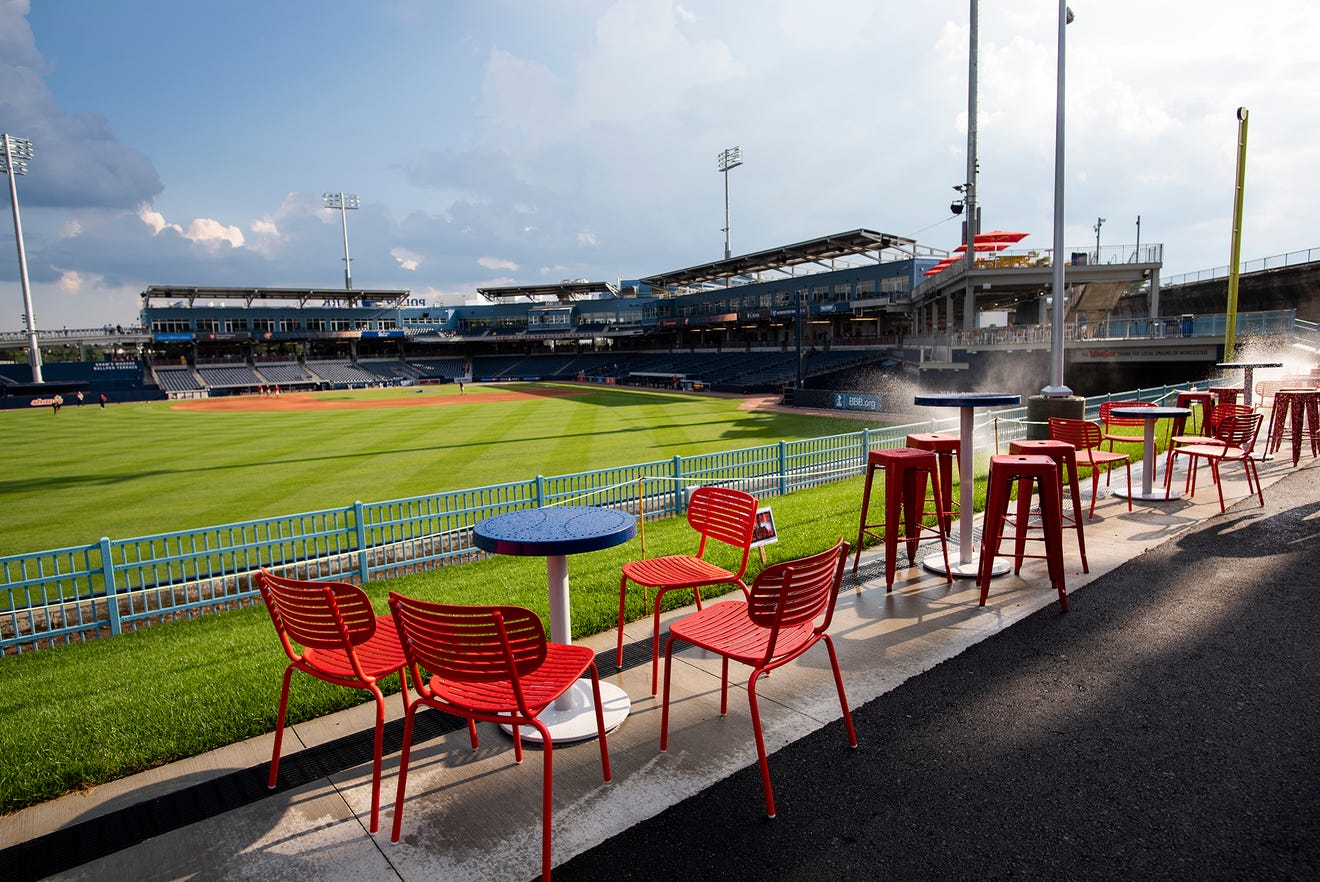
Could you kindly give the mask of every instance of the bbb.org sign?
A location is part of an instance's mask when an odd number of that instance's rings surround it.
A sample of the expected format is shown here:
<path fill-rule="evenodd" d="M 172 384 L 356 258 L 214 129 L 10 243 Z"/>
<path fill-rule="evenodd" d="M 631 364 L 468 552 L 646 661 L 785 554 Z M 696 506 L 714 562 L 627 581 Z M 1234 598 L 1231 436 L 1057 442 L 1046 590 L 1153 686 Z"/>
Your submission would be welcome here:
<path fill-rule="evenodd" d="M 834 399 L 834 409 L 881 411 L 881 396 L 873 394 L 840 392 L 836 392 Z"/>

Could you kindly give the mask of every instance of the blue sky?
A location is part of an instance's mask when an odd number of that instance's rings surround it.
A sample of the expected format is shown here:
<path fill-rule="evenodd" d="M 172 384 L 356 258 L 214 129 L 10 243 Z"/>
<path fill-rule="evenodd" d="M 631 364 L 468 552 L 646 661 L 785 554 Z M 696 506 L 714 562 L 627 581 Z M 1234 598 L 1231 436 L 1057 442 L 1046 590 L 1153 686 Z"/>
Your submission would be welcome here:
<path fill-rule="evenodd" d="M 724 147 L 741 146 L 745 164 L 730 174 L 734 254 L 864 227 L 951 249 L 961 234 L 947 207 L 966 174 L 968 0 L 903 3 L 868 0 L 473 0 L 240 0 L 205 4 L 184 0 L 0 0 L 0 131 L 32 140 L 36 154 L 18 189 L 35 310 L 41 328 L 135 322 L 143 289 L 152 284 L 323 287 L 343 285 L 341 218 L 321 205 L 324 191 L 357 193 L 363 206 L 347 215 L 355 287 L 408 289 L 433 302 L 462 303 L 481 285 L 631 278 L 718 259 L 723 256 L 724 192 L 715 157 Z M 1315 170 L 1320 164 L 1320 63 L 1312 45 L 1320 29 L 1320 4 L 1301 0 L 1196 3 L 1077 0 L 1067 38 L 1066 247 L 1093 246 L 1100 216 L 1102 246 L 1135 242 L 1165 244 L 1165 275 L 1225 265 L 1229 256 L 1238 105 L 1251 110 L 1242 257 L 1249 259 L 1320 246 Z M 978 126 L 983 227 L 1030 231 L 1022 246 L 1052 246 L 1056 3 L 1045 0 L 987 1 L 980 6 Z M 22 304 L 8 208 L 0 230 L 1 329 L 19 329 Z"/>

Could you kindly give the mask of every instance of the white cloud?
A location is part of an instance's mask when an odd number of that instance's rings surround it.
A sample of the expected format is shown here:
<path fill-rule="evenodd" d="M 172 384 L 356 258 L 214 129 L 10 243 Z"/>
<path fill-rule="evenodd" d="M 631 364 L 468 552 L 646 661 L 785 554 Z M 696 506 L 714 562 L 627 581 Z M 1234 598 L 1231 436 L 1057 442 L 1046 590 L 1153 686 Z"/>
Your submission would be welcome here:
<path fill-rule="evenodd" d="M 213 249 L 219 247 L 221 243 L 227 243 L 233 248 L 242 248 L 245 239 L 237 226 L 225 225 L 213 219 L 207 218 L 197 218 L 192 221 L 184 235 L 189 240 Z"/>
<path fill-rule="evenodd" d="M 257 235 L 279 237 L 280 233 L 279 228 L 273 220 L 267 219 L 259 219 L 251 223 L 250 228 L 253 233 Z"/>
<path fill-rule="evenodd" d="M 599 245 L 599 241 L 595 233 L 588 231 L 582 231 L 577 234 L 577 243 L 582 246 L 595 247 Z"/>
<path fill-rule="evenodd" d="M 137 215 L 146 224 L 153 229 L 153 234 L 157 235 L 168 228 L 182 235 L 182 228 L 175 224 L 168 224 L 162 214 L 150 208 L 146 203 L 138 207 Z"/>
<path fill-rule="evenodd" d="M 488 257 L 480 257 L 477 262 L 484 268 L 492 270 L 500 270 L 517 271 L 520 266 L 516 263 L 507 259 Z"/>
<path fill-rule="evenodd" d="M 68 293 L 75 293 L 81 291 L 84 286 L 84 281 L 82 275 L 78 271 L 72 270 L 67 270 L 62 272 L 56 286 L 62 291 Z"/>
<path fill-rule="evenodd" d="M 391 249 L 390 254 L 396 261 L 401 268 L 410 271 L 416 271 L 420 266 L 423 261 L 423 256 L 418 253 L 402 247 L 396 247 Z"/>
<path fill-rule="evenodd" d="M 82 231 L 81 223 L 76 219 L 72 219 L 63 224 L 60 228 L 58 235 L 60 239 L 69 239 L 78 237 Z"/>

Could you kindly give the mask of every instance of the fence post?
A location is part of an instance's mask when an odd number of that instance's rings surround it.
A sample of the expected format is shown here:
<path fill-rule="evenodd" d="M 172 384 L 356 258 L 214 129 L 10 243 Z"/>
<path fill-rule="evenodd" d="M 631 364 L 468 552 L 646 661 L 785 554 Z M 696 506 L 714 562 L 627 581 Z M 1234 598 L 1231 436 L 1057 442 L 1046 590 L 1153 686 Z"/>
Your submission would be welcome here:
<path fill-rule="evenodd" d="M 544 476 L 538 474 L 534 480 L 534 498 L 537 508 L 545 507 L 546 503 L 545 498 L 545 492 L 546 480 Z"/>
<path fill-rule="evenodd" d="M 779 463 L 778 467 L 779 475 L 779 486 L 778 495 L 783 496 L 787 494 L 788 490 L 787 443 L 782 440 L 778 443 L 779 453 Z"/>
<path fill-rule="evenodd" d="M 362 502 L 356 500 L 353 506 L 356 530 L 356 542 L 358 550 L 358 562 L 359 578 L 362 583 L 368 582 L 368 557 L 367 540 L 364 519 L 364 506 Z"/>
<path fill-rule="evenodd" d="M 682 461 L 680 456 L 676 455 L 673 458 L 674 499 L 672 513 L 677 516 L 683 512 L 683 480 Z"/>
<path fill-rule="evenodd" d="M 106 600 L 110 631 L 115 636 L 122 634 L 122 625 L 117 598 L 117 588 L 115 580 L 111 540 L 107 537 L 102 537 L 99 542 L 100 547 L 102 574 Z"/>

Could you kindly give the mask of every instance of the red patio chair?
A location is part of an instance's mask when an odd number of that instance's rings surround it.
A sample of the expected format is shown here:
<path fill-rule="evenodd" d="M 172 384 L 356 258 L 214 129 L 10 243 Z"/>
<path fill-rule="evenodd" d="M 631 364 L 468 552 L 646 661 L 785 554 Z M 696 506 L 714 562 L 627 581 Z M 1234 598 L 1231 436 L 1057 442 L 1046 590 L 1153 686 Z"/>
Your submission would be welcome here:
<path fill-rule="evenodd" d="M 702 609 L 701 588 L 724 584 L 736 584 L 746 596 L 749 592 L 742 578 L 747 568 L 756 521 L 757 498 L 745 492 L 728 487 L 702 486 L 692 492 L 687 511 L 688 524 L 699 534 L 699 544 L 695 555 L 672 555 L 631 562 L 624 565 L 620 584 L 616 665 L 622 667 L 627 584 L 630 580 L 643 587 L 644 601 L 647 588 L 654 588 L 651 695 L 657 693 L 661 606 L 663 594 L 676 589 L 693 589 L 697 608 Z M 741 554 L 737 570 L 726 569 L 711 562 L 705 555 L 714 548 L 714 543 L 726 544 Z"/>
<path fill-rule="evenodd" d="M 1109 442 L 1109 452 L 1113 453 L 1113 446 L 1115 442 L 1128 443 L 1143 443 L 1143 434 L 1131 435 L 1113 431 L 1116 427 L 1144 427 L 1145 420 L 1139 418 L 1114 416 L 1111 412 L 1113 408 L 1141 407 L 1155 407 L 1156 403 L 1143 401 L 1124 401 L 1118 402 L 1110 401 L 1101 404 L 1099 414 L 1102 430 L 1103 440 Z"/>
<path fill-rule="evenodd" d="M 281 643 L 290 660 L 283 676 L 268 785 L 270 789 L 276 786 L 292 674 L 296 669 L 326 682 L 371 692 L 377 705 L 373 757 L 370 832 L 377 832 L 378 826 L 384 723 L 384 697 L 378 684 L 385 677 L 398 672 L 404 706 L 408 707 L 408 693 L 404 675 L 405 660 L 392 617 L 376 615 L 363 589 L 349 583 L 304 581 L 277 576 L 262 568 L 256 581 Z"/>
<path fill-rule="evenodd" d="M 857 741 L 835 650 L 828 631 L 850 545 L 842 539 L 833 548 L 808 557 L 763 568 L 752 586 L 749 601 L 730 601 L 716 604 L 672 623 L 666 647 L 666 672 L 662 708 L 660 750 L 666 751 L 674 641 L 680 640 L 722 656 L 721 715 L 727 714 L 729 660 L 733 660 L 753 667 L 747 689 L 768 817 L 773 818 L 776 814 L 755 688 L 760 677 L 802 655 L 818 642 L 823 641 L 828 651 L 850 746 L 856 747 Z"/>
<path fill-rule="evenodd" d="M 604 781 L 612 780 L 594 651 L 587 647 L 548 642 L 541 621 L 530 609 L 505 606 L 459 606 L 415 600 L 391 591 L 389 602 L 418 697 L 407 707 L 391 840 L 399 840 L 415 714 L 420 707 L 429 707 L 467 719 L 471 743 L 476 749 L 476 720 L 512 726 L 516 762 L 522 762 L 521 726 L 532 726 L 540 732 L 543 748 L 543 785 L 542 878 L 550 879 L 551 858 L 553 743 L 548 729 L 537 717 L 588 672 L 591 678 Z"/>
<path fill-rule="evenodd" d="M 1209 462 L 1217 489 L 1222 512 L 1226 510 L 1219 470 L 1220 464 L 1225 461 L 1242 463 L 1246 474 L 1249 495 L 1254 487 L 1262 507 L 1264 503 L 1257 465 L 1253 456 L 1253 448 L 1263 420 L 1263 413 L 1227 415 L 1221 419 L 1213 443 L 1208 443 L 1182 446 L 1174 450 L 1174 456 L 1185 455 L 1189 457 L 1189 472 L 1186 485 L 1190 496 L 1194 496 L 1199 461 L 1203 459 Z"/>
<path fill-rule="evenodd" d="M 1092 486 L 1092 500 L 1088 517 L 1093 519 L 1098 491 L 1098 481 L 1101 468 L 1106 471 L 1106 484 L 1114 465 L 1120 462 L 1124 463 L 1127 469 L 1128 509 L 1131 512 L 1131 463 L 1127 454 L 1100 451 L 1103 440 L 1101 428 L 1098 424 L 1085 420 L 1051 417 L 1049 421 L 1051 439 L 1074 444 L 1077 466 L 1091 468 Z"/>
<path fill-rule="evenodd" d="M 1171 433 L 1166 453 L 1165 474 L 1166 499 L 1171 489 L 1172 471 L 1174 463 L 1173 453 L 1179 447 L 1197 444 L 1220 444 L 1214 436 L 1221 420 L 1227 417 L 1237 415 L 1251 415 L 1254 411 L 1252 407 L 1240 404 L 1225 403 L 1223 404 L 1212 404 L 1206 407 L 1202 424 L 1202 428 L 1206 434 L 1187 434 L 1176 432 Z M 1178 421 L 1174 421 L 1176 430 Z"/>

